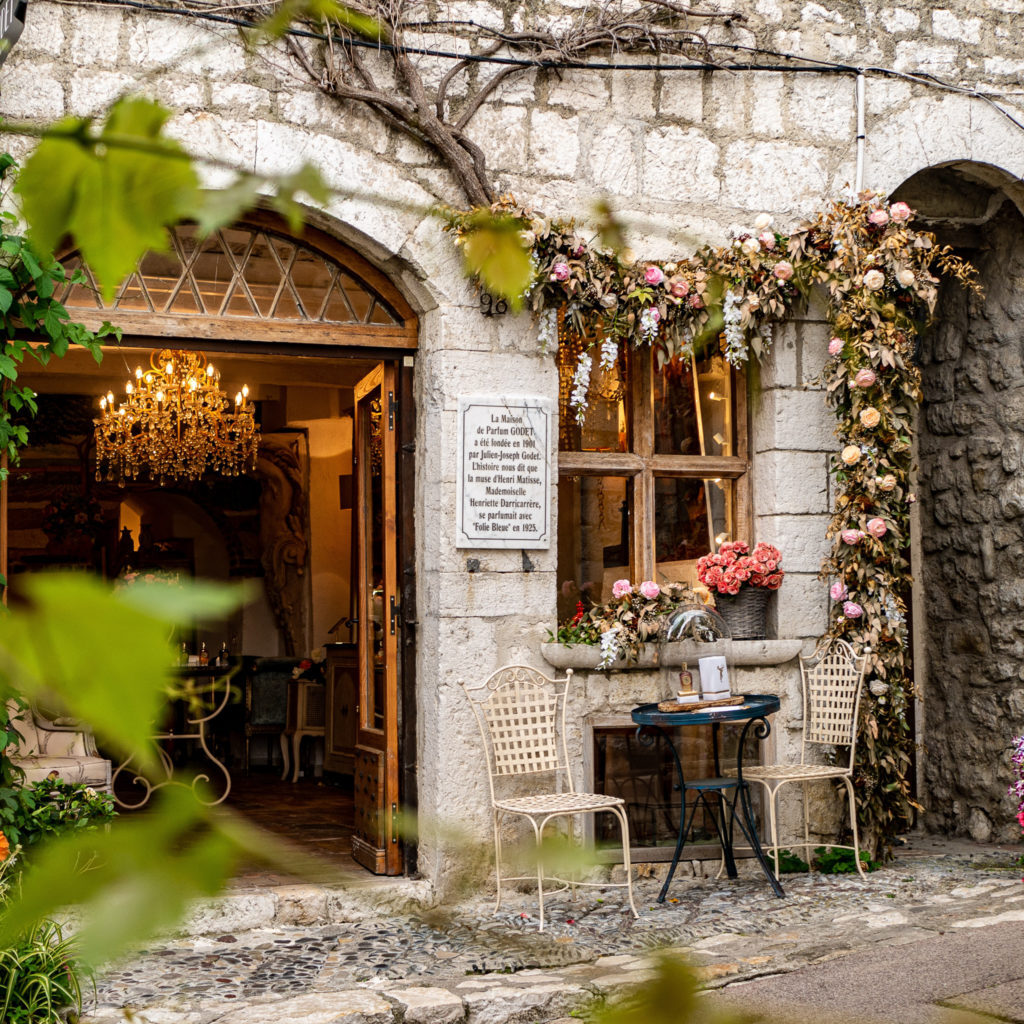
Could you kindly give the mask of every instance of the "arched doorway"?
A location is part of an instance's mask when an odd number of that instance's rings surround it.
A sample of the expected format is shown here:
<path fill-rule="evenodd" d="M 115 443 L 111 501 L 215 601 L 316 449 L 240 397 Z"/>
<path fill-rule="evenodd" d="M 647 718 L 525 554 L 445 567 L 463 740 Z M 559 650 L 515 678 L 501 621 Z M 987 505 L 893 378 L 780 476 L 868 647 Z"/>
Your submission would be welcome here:
<path fill-rule="evenodd" d="M 920 171 L 900 187 L 893 196 L 910 204 L 944 244 L 952 245 L 977 267 L 985 297 L 972 297 L 953 282 L 942 287 L 936 325 L 922 340 L 919 357 L 924 389 L 918 430 L 919 522 L 915 546 L 914 656 L 916 681 L 923 698 L 919 727 L 924 822 L 931 830 L 970 836 L 979 841 L 1006 841 L 1019 835 L 1010 798 L 1006 795 L 1010 741 L 1024 726 L 1024 686 L 1020 659 L 1024 646 L 1024 294 L 1024 218 L 1011 193 L 1012 179 L 994 167 L 961 163 Z"/>
<path fill-rule="evenodd" d="M 78 465 L 42 467 L 43 487 L 68 489 L 99 505 L 107 531 L 84 559 L 112 578 L 124 567 L 126 557 L 140 558 L 139 527 L 149 525 L 150 554 L 158 549 L 187 574 L 260 578 L 263 598 L 233 622 L 198 628 L 186 645 L 215 652 L 223 641 L 236 653 L 287 662 L 328 644 L 324 765 L 353 775 L 355 817 L 352 844 L 355 859 L 375 872 L 398 873 L 403 863 L 391 808 L 415 802 L 414 755 L 403 760 L 403 749 L 414 750 L 413 636 L 407 623 L 414 619 L 412 363 L 419 328 L 414 310 L 388 278 L 355 251 L 313 227 L 295 238 L 279 218 L 260 211 L 203 238 L 192 224 L 170 231 L 168 252 L 147 254 L 110 303 L 103 303 L 89 269 L 73 251 L 62 259 L 80 278 L 60 296 L 73 318 L 95 328 L 107 319 L 123 330 L 121 343 L 107 346 L 101 366 L 79 351 L 27 382 L 43 395 L 51 411 L 77 409 Z M 96 397 L 109 391 L 120 395 L 137 365 L 147 367 L 152 350 L 201 350 L 218 368 L 230 394 L 243 382 L 251 388 L 264 434 L 257 465 L 245 479 L 208 477 L 196 482 L 121 481 L 84 472 Z M 12 532 L 12 554 L 19 568 L 30 570 L 47 565 L 47 537 L 31 527 L 44 491 L 26 478 Z M 223 550 L 220 559 L 201 556 L 215 535 Z M 406 759 L 411 768 L 400 787 L 400 770 Z"/>

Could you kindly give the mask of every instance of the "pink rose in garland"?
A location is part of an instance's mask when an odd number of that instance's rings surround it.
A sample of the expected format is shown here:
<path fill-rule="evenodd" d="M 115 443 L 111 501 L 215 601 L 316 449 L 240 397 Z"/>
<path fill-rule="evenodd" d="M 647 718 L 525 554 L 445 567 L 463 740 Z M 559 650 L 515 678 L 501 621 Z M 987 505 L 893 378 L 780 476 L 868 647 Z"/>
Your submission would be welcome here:
<path fill-rule="evenodd" d="M 843 343 L 841 339 L 837 337 L 832 337 L 829 343 L 828 348 L 829 354 L 833 356 L 837 355 L 843 350 Z"/>
<path fill-rule="evenodd" d="M 851 546 L 859 543 L 865 537 L 865 533 L 857 529 L 847 529 L 842 531 L 841 538 L 844 543 Z"/>
<path fill-rule="evenodd" d="M 657 598 L 661 592 L 658 583 L 651 581 L 645 581 L 640 584 L 639 589 L 642 596 L 650 600 Z"/>
<path fill-rule="evenodd" d="M 869 519 L 866 525 L 868 533 L 877 539 L 884 537 L 888 528 L 885 520 L 879 517 Z"/>
<path fill-rule="evenodd" d="M 793 277 L 794 271 L 793 265 L 788 261 L 782 260 L 777 263 L 773 269 L 773 273 L 776 278 L 782 281 L 788 281 Z"/>
<path fill-rule="evenodd" d="M 768 543 L 758 543 L 752 553 L 748 545 L 742 542 L 726 542 L 721 545 L 718 553 L 705 555 L 697 563 L 698 580 L 711 591 L 735 596 L 744 585 L 772 590 L 778 589 L 785 575 L 780 566 L 782 556 L 778 549 Z"/>
<path fill-rule="evenodd" d="M 632 593 L 632 587 L 629 580 L 625 579 L 621 579 L 614 582 L 612 588 L 612 594 L 614 599 L 619 599 L 628 596 Z"/>
<path fill-rule="evenodd" d="M 876 209 L 871 212 L 868 217 L 869 222 L 876 226 L 883 226 L 889 222 L 891 216 L 883 209 Z"/>
<path fill-rule="evenodd" d="M 552 267 L 550 278 L 554 280 L 562 282 L 567 281 L 570 276 L 570 269 L 567 263 L 559 261 L 555 263 Z"/>
<path fill-rule="evenodd" d="M 889 209 L 889 213 L 892 220 L 896 222 L 902 222 L 908 220 L 912 217 L 913 212 L 909 206 L 903 202 L 896 202 L 891 205 Z"/>
<path fill-rule="evenodd" d="M 670 278 L 669 287 L 670 292 L 673 297 L 682 298 L 688 294 L 689 290 L 689 284 L 686 278 L 678 275 Z"/>
<path fill-rule="evenodd" d="M 843 605 L 843 613 L 846 618 L 854 619 L 859 617 L 863 614 L 863 610 L 861 606 L 855 602 L 847 601 Z"/>
<path fill-rule="evenodd" d="M 830 596 L 833 601 L 843 601 L 849 596 L 849 592 L 845 583 L 841 581 L 835 581 L 830 588 Z"/>
<path fill-rule="evenodd" d="M 656 286 L 661 284 L 665 278 L 663 271 L 658 267 L 654 265 L 649 265 L 646 269 L 644 274 L 645 282 L 649 285 Z"/>
<path fill-rule="evenodd" d="M 868 388 L 875 384 L 877 380 L 877 376 L 871 368 L 866 367 L 859 370 L 855 376 L 854 382 L 857 387 L 864 388 Z"/>

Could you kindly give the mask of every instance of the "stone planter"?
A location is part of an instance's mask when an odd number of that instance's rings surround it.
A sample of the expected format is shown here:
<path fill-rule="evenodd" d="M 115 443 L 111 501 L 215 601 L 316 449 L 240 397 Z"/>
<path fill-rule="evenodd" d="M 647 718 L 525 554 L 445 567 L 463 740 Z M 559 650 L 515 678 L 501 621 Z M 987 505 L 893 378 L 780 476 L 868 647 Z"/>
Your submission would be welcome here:
<path fill-rule="evenodd" d="M 689 640 L 655 645 L 647 644 L 636 662 L 619 659 L 610 667 L 609 671 L 681 666 L 685 664 L 695 664 L 700 657 L 716 655 L 725 656 L 730 664 L 739 667 L 766 667 L 784 664 L 795 658 L 802 650 L 805 641 L 799 639 L 749 641 L 735 640 L 722 640 L 710 643 L 700 643 Z M 571 668 L 578 671 L 596 671 L 601 658 L 599 647 L 592 645 L 550 642 L 541 644 L 542 657 L 552 666 L 559 669 Z"/>

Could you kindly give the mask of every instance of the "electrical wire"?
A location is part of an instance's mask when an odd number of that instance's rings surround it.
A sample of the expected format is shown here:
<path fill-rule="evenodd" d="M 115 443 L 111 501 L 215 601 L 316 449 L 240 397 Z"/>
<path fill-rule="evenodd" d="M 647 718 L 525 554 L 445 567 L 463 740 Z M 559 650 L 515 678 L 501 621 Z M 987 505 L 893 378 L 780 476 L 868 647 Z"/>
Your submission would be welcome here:
<path fill-rule="evenodd" d="M 895 78 L 977 99 L 989 105 L 1017 128 L 1024 131 L 1024 123 L 1016 118 L 990 95 L 980 92 L 976 88 L 958 85 L 925 72 L 905 72 L 877 65 L 856 65 L 815 58 L 810 59 L 786 52 L 735 44 L 708 44 L 709 48 L 769 56 L 788 63 L 731 62 L 721 63 L 707 61 L 663 62 L 578 61 L 562 59 L 501 56 L 494 54 L 463 54 L 426 47 L 406 46 L 397 47 L 382 40 L 374 41 L 354 36 L 343 37 L 291 26 L 285 32 L 291 36 L 391 53 L 400 52 L 472 63 L 555 70 L 670 71 L 706 71 L 798 73 L 857 75 L 871 74 Z M 108 6 L 142 10 L 151 13 L 180 17 L 188 17 L 250 30 L 261 28 L 259 22 L 189 7 L 176 7 L 139 0 L 58 0 L 76 6 Z M 480 31 L 498 39 L 503 37 L 499 31 L 469 22 Z M 220 6 L 218 10 L 237 8 Z"/>

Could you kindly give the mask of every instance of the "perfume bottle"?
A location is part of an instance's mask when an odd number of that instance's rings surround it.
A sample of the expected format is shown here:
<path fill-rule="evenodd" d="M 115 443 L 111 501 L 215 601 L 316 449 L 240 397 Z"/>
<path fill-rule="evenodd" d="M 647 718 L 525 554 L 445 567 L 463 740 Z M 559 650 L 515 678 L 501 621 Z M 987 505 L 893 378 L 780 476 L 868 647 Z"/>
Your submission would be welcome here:
<path fill-rule="evenodd" d="M 200 644 L 199 661 L 200 666 L 206 666 L 209 662 L 209 655 L 205 641 Z"/>
<path fill-rule="evenodd" d="M 184 666 L 188 664 L 189 655 L 187 645 L 185 641 L 182 641 L 178 653 L 178 664 Z"/>
<path fill-rule="evenodd" d="M 226 641 L 222 641 L 215 663 L 219 667 L 228 667 L 230 659 L 230 655 Z"/>

